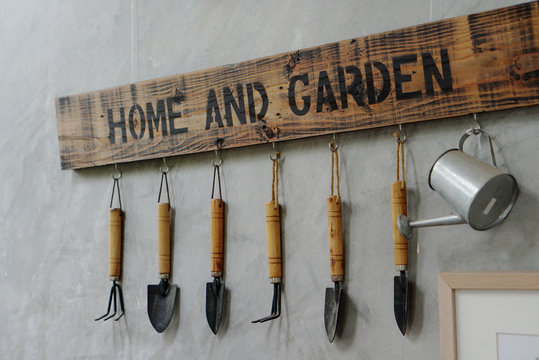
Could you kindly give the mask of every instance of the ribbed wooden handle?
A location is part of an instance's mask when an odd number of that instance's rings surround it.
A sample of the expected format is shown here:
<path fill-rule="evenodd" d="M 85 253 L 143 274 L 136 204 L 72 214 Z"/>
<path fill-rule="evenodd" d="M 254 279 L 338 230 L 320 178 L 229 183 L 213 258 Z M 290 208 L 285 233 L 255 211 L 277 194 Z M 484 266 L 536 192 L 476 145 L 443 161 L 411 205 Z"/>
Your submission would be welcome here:
<path fill-rule="evenodd" d="M 398 270 L 406 270 L 408 265 L 408 240 L 399 233 L 397 218 L 401 214 L 407 215 L 407 209 L 406 190 L 405 183 L 402 187 L 402 181 L 391 183 L 391 201 L 392 223 L 394 254 L 395 264 Z"/>
<path fill-rule="evenodd" d="M 279 282 L 282 276 L 281 259 L 281 250 L 280 227 L 280 216 L 279 207 L 273 200 L 265 204 L 266 234 L 268 258 L 269 276 L 272 282 Z"/>
<path fill-rule="evenodd" d="M 224 210 L 224 202 L 220 199 L 211 199 L 210 208 L 210 250 L 211 272 L 212 277 L 219 277 L 223 275 L 223 257 L 224 259 L 223 243 Z"/>
<path fill-rule="evenodd" d="M 122 214 L 121 209 L 115 208 L 117 209 L 110 209 L 109 216 L 109 275 L 110 277 L 118 280 L 121 275 L 122 247 Z"/>
<path fill-rule="evenodd" d="M 170 203 L 158 203 L 157 210 L 158 232 L 158 266 L 159 274 L 164 275 L 170 275 Z"/>
<path fill-rule="evenodd" d="M 342 224 L 341 201 L 339 196 L 331 196 L 327 198 L 328 233 L 330 257 L 330 265 L 332 281 L 343 281 L 344 277 L 344 260 L 342 234 Z"/>

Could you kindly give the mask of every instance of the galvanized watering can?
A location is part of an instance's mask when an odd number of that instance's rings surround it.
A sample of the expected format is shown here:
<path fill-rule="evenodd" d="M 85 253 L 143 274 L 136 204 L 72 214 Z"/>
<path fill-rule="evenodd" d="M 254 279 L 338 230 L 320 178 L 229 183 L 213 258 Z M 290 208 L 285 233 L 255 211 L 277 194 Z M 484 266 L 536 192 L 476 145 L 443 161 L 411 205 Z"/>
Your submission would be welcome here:
<path fill-rule="evenodd" d="M 483 129 L 469 129 L 460 139 L 458 149 L 451 149 L 440 155 L 431 168 L 429 176 L 429 186 L 435 191 L 455 209 L 457 214 L 423 220 L 409 221 L 406 216 L 401 214 L 398 219 L 399 232 L 409 240 L 413 234 L 413 228 L 418 227 L 436 226 L 468 223 L 474 230 L 486 230 L 503 221 L 509 214 L 518 196 L 518 186 L 515 178 L 499 169 L 496 164 L 490 136 Z M 492 165 L 481 161 L 463 152 L 463 144 L 470 135 L 478 135 L 484 133 L 488 139 L 491 153 Z"/>

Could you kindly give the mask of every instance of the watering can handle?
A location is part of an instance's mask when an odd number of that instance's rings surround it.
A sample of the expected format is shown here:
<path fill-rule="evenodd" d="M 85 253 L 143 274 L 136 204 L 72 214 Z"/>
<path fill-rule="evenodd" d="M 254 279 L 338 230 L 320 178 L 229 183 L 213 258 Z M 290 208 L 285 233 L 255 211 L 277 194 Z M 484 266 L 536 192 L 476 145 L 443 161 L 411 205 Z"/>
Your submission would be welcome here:
<path fill-rule="evenodd" d="M 463 147 L 464 143 L 469 136 L 474 135 L 478 135 L 482 133 L 487 136 L 489 142 L 489 146 L 491 155 L 492 166 L 497 167 L 493 148 L 492 141 L 490 136 L 485 130 L 478 128 L 471 128 L 473 129 L 468 129 L 462 136 L 460 139 L 459 144 L 459 150 L 463 152 Z"/>

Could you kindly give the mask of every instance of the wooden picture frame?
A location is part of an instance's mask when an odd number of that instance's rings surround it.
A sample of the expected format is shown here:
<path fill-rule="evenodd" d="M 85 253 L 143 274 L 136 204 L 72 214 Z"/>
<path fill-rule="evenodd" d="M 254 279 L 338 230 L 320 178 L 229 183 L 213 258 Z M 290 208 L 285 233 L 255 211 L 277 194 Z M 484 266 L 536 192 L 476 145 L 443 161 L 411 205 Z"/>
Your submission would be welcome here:
<path fill-rule="evenodd" d="M 457 360 L 458 358 L 455 295 L 455 290 L 539 290 L 539 272 L 454 272 L 450 273 L 439 273 L 438 278 L 439 311 L 440 329 L 440 334 L 441 356 L 441 360 Z"/>

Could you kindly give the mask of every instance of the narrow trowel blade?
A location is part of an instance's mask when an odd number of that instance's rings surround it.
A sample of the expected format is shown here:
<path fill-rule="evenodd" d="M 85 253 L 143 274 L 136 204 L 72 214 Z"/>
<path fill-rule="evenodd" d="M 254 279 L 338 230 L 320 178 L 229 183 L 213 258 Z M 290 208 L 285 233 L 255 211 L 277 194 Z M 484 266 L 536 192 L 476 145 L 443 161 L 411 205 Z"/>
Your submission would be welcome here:
<path fill-rule="evenodd" d="M 334 288 L 326 288 L 325 297 L 324 320 L 325 327 L 328 339 L 331 344 L 334 340 L 337 326 L 338 315 L 342 290 L 341 288 L 336 289 Z"/>
<path fill-rule="evenodd" d="M 402 334 L 405 335 L 407 322 L 408 282 L 407 276 L 402 274 L 399 276 L 394 276 L 394 312 L 396 321 L 399 328 Z"/>
<path fill-rule="evenodd" d="M 220 282 L 218 286 L 217 286 L 216 282 L 207 282 L 206 285 L 206 315 L 207 321 L 213 333 L 217 334 L 220 326 L 221 320 L 224 301 L 224 289 L 225 287 L 223 282 Z"/>
<path fill-rule="evenodd" d="M 148 285 L 147 309 L 149 318 L 152 325 L 158 333 L 163 332 L 168 326 L 171 320 L 173 314 L 178 287 L 175 285 L 170 285 L 167 293 L 165 296 L 161 295 L 160 289 L 159 285 Z"/>

